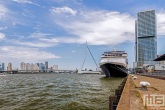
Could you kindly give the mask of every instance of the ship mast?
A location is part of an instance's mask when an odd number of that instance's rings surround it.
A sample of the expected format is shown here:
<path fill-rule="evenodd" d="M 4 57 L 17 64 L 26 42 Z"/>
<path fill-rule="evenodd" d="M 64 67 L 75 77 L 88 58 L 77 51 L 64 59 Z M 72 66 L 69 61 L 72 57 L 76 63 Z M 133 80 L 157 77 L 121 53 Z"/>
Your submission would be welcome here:
<path fill-rule="evenodd" d="M 86 45 L 88 50 L 90 53 L 92 57 L 94 62 L 95 62 L 97 68 L 99 68 L 91 52 L 88 46 L 87 42 L 86 40 Z"/>
<path fill-rule="evenodd" d="M 86 42 L 86 46 L 89 52 L 92 57 L 93 61 L 94 61 L 97 68 L 99 68 L 93 56 L 91 51 L 90 50 L 88 46 L 87 41 Z M 85 63 L 87 56 L 87 49 L 85 52 L 85 58 L 81 67 L 81 71 Z"/>

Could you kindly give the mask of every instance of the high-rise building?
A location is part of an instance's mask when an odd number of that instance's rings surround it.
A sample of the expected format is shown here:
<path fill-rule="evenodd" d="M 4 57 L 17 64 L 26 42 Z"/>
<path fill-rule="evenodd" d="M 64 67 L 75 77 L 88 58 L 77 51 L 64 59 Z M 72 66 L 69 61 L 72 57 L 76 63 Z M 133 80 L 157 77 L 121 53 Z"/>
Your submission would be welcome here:
<path fill-rule="evenodd" d="M 36 64 L 34 64 L 34 70 L 37 72 L 39 72 L 39 66 Z"/>
<path fill-rule="evenodd" d="M 44 71 L 45 69 L 45 64 L 41 63 L 39 63 L 39 70 Z"/>
<path fill-rule="evenodd" d="M 136 36 L 135 44 L 136 52 L 135 59 L 137 63 L 137 66 L 143 66 L 141 65 L 146 64 L 146 62 L 151 61 L 152 61 L 156 58 L 157 54 L 157 44 L 156 37 L 157 39 L 156 24 L 156 17 L 155 10 L 153 10 L 149 11 L 139 12 L 137 15 L 137 20 L 135 22 L 135 38 Z"/>
<path fill-rule="evenodd" d="M 12 71 L 12 63 L 8 63 L 8 71 Z"/>
<path fill-rule="evenodd" d="M 34 70 L 34 64 L 32 62 L 30 66 L 31 67 L 30 70 Z"/>
<path fill-rule="evenodd" d="M 48 68 L 48 61 L 45 61 L 45 66 L 47 70 Z"/>
<path fill-rule="evenodd" d="M 39 68 L 39 63 L 36 63 L 38 66 Z"/>
<path fill-rule="evenodd" d="M 53 65 L 53 70 L 58 70 L 58 65 Z"/>
<path fill-rule="evenodd" d="M 26 70 L 26 63 L 22 62 L 21 61 L 20 70 Z"/>
<path fill-rule="evenodd" d="M 31 65 L 32 64 L 28 63 L 26 65 L 26 70 L 31 70 Z"/>
<path fill-rule="evenodd" d="M 5 69 L 5 64 L 4 63 L 0 63 L 0 71 L 4 71 Z"/>

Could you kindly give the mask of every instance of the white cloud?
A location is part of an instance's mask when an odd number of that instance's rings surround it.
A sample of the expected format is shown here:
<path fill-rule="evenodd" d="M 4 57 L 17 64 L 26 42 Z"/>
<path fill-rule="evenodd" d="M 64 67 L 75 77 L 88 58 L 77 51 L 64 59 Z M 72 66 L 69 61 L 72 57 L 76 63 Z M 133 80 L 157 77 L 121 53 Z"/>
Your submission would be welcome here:
<path fill-rule="evenodd" d="M 84 5 L 83 0 L 51 0 L 57 3 L 63 4 L 64 5 L 65 4 L 71 6 L 71 5 L 75 7 L 82 7 L 82 5 L 83 3 Z"/>
<path fill-rule="evenodd" d="M 63 7 L 54 7 L 50 10 L 55 14 L 67 14 L 76 15 L 77 11 L 70 8 L 70 7 L 65 6 Z"/>
<path fill-rule="evenodd" d="M 50 35 L 52 34 L 39 33 L 40 32 L 36 33 L 32 33 L 29 37 L 30 38 L 40 38 L 45 37 Z"/>
<path fill-rule="evenodd" d="M 35 41 L 31 42 L 33 41 L 23 41 L 15 40 L 11 40 L 7 42 L 9 42 L 16 43 L 14 44 L 20 45 L 34 47 L 41 47 L 46 48 L 47 47 L 51 47 L 57 44 L 51 43 L 52 44 L 45 42 Z"/>
<path fill-rule="evenodd" d="M 165 12 L 161 12 L 157 14 L 157 28 L 158 26 L 157 31 L 158 35 L 165 35 Z"/>
<path fill-rule="evenodd" d="M 5 6 L 3 3 L 1 4 L 0 5 L 0 19 L 2 24 L 0 25 L 4 24 L 2 25 L 6 25 L 3 27 L 1 25 L 0 30 L 3 30 L 9 27 L 14 26 L 18 24 L 22 24 L 21 25 L 26 23 L 22 21 L 24 20 L 19 18 L 20 14 L 18 14 L 18 12 L 11 10 L 10 11 L 10 7 Z"/>
<path fill-rule="evenodd" d="M 0 5 L 0 19 L 1 19 L 6 16 L 7 12 L 8 12 L 8 9 L 4 6 Z"/>
<path fill-rule="evenodd" d="M 51 1 L 58 2 L 64 2 L 66 0 L 53 0 Z"/>
<path fill-rule="evenodd" d="M 46 42 L 51 43 L 49 44 L 60 43 L 83 43 L 85 42 L 81 42 L 79 38 L 63 37 L 60 37 L 56 38 L 42 38 L 39 40 Z"/>
<path fill-rule="evenodd" d="M 87 40 L 89 44 L 96 45 L 115 45 L 130 41 L 130 42 L 134 41 L 135 37 L 135 20 L 136 18 L 127 13 L 122 13 L 114 11 L 91 11 L 87 10 L 89 11 L 80 11 L 80 13 L 77 13 L 76 16 L 70 16 L 69 19 L 65 15 L 59 16 L 61 17 L 54 16 L 54 22 L 64 28 L 68 33 L 72 35 L 71 37 L 62 37 L 54 39 L 48 39 L 46 40 L 51 42 L 56 41 L 64 43 L 85 43 Z M 157 13 L 157 34 L 160 35 L 165 35 L 165 12 Z"/>
<path fill-rule="evenodd" d="M 5 38 L 5 34 L 4 33 L 0 33 L 0 40 L 3 40 Z"/>
<path fill-rule="evenodd" d="M 32 4 L 34 3 L 29 0 L 12 0 L 15 2 L 20 3 L 25 3 Z"/>
<path fill-rule="evenodd" d="M 39 40 L 46 42 L 53 43 L 58 43 L 59 42 L 59 38 L 54 38 L 50 39 L 46 38 L 40 38 Z"/>
<path fill-rule="evenodd" d="M 77 51 L 73 50 L 72 53 L 75 53 Z"/>
<path fill-rule="evenodd" d="M 41 47 L 45 48 L 50 47 L 57 45 L 57 41 L 56 43 L 51 43 L 47 41 L 46 41 L 42 39 L 46 39 L 44 38 L 53 34 L 49 34 L 43 33 L 37 32 L 39 33 L 32 33 L 31 35 L 27 36 L 19 36 L 20 38 L 21 39 L 23 40 L 10 40 L 12 39 L 6 41 L 9 42 L 19 45 L 31 47 L 37 47 L 40 48 L 38 47 L 42 48 Z M 19 37 L 17 36 L 19 35 L 17 35 L 15 36 Z"/>
<path fill-rule="evenodd" d="M 34 48 L 27 48 L 23 47 L 9 46 L 1 46 L 0 49 L 0 58 L 6 60 L 6 59 L 10 60 L 15 59 L 22 61 L 36 61 L 48 59 L 60 58 L 60 56 L 58 56 L 54 55 L 54 54 L 39 50 L 40 49 Z"/>
<path fill-rule="evenodd" d="M 7 26 L 3 26 L 5 27 L 0 27 L 0 30 L 4 30 L 8 28 Z"/>
<path fill-rule="evenodd" d="M 75 37 L 73 37 L 59 38 L 58 40 L 63 42 L 74 43 L 85 43 L 87 40 L 89 44 L 98 45 L 114 45 L 129 41 L 133 41 L 135 36 L 134 34 L 135 28 L 135 18 L 128 14 L 124 13 L 117 12 L 99 11 L 81 11 L 77 16 L 68 20 L 67 21 L 67 17 L 63 16 L 61 16 L 61 18 L 54 16 L 55 18 L 54 22 L 62 27 L 67 31 Z"/>
<path fill-rule="evenodd" d="M 40 5 L 35 3 L 30 0 L 13 0 L 14 2 L 26 4 L 30 4 L 38 6 L 42 6 Z"/>

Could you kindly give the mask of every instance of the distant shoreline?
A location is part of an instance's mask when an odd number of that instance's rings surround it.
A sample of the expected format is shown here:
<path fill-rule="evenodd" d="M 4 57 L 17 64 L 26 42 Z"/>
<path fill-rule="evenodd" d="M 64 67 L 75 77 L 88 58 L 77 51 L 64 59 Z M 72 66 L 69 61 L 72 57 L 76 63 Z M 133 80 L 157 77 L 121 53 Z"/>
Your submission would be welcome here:
<path fill-rule="evenodd" d="M 15 73 L 5 73 L 8 74 L 61 74 L 63 73 L 51 72 L 19 72 Z M 71 74 L 77 74 L 75 73 L 68 73 Z M 63 74 L 68 74 L 64 72 Z"/>

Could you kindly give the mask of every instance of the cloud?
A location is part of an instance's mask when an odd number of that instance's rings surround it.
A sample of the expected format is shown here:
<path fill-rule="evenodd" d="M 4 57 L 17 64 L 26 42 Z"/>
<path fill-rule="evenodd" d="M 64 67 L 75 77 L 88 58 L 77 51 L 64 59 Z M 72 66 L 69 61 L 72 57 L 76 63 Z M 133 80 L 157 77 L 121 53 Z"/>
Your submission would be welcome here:
<path fill-rule="evenodd" d="M 66 6 L 62 7 L 54 7 L 51 9 L 52 13 L 57 14 L 65 14 L 76 15 L 77 11 L 74 10 Z"/>
<path fill-rule="evenodd" d="M 20 3 L 25 3 L 32 4 L 34 3 L 29 0 L 12 0 L 15 2 Z"/>
<path fill-rule="evenodd" d="M 82 7 L 82 5 L 83 3 L 84 5 L 83 0 L 51 0 L 57 3 L 65 5 L 65 3 L 68 7 L 68 5 L 71 6 L 78 7 Z"/>
<path fill-rule="evenodd" d="M 0 41 L 4 39 L 5 38 L 5 34 L 4 33 L 0 33 Z"/>
<path fill-rule="evenodd" d="M 26 46 L 31 47 L 45 48 L 50 47 L 57 45 L 58 42 L 54 43 L 56 42 L 52 43 L 48 42 L 50 41 L 42 40 L 44 39 L 48 36 L 53 35 L 51 34 L 41 33 L 37 32 L 39 33 L 33 33 L 28 36 L 13 35 L 16 36 L 18 36 L 16 37 L 20 39 L 15 40 L 17 39 L 13 39 L 7 40 L 5 41 L 8 42 L 18 45 Z"/>
<path fill-rule="evenodd" d="M 85 43 L 87 40 L 89 44 L 94 45 L 117 45 L 126 42 L 134 42 L 135 36 L 135 21 L 136 17 L 135 17 L 130 14 L 126 13 L 122 13 L 115 11 L 110 11 L 102 10 L 98 11 L 88 10 L 81 10 L 75 15 L 77 16 L 69 16 L 62 15 L 58 16 L 58 17 L 54 14 L 53 18 L 55 23 L 59 25 L 71 35 L 67 37 L 62 37 L 54 39 L 48 39 L 46 40 L 51 42 L 56 41 L 64 43 Z M 158 12 L 157 15 L 157 34 L 160 35 L 165 35 L 165 12 Z"/>
<path fill-rule="evenodd" d="M 59 39 L 61 38 L 54 38 L 50 39 L 46 38 L 40 38 L 41 41 L 52 43 L 57 43 L 61 41 Z"/>
<path fill-rule="evenodd" d="M 33 33 L 28 37 L 31 38 L 40 38 L 45 37 L 50 35 L 52 34 L 39 33 Z"/>
<path fill-rule="evenodd" d="M 53 0 L 51 1 L 58 2 L 64 2 L 66 0 Z"/>
<path fill-rule="evenodd" d="M 0 30 L 4 30 L 8 28 L 7 26 L 3 26 L 5 27 L 0 27 Z"/>
<path fill-rule="evenodd" d="M 8 9 L 4 6 L 0 5 L 0 19 L 4 18 L 8 12 Z"/>
<path fill-rule="evenodd" d="M 165 35 L 165 12 L 159 12 L 157 15 L 157 31 L 158 35 Z"/>
<path fill-rule="evenodd" d="M 0 58 L 5 60 L 9 59 L 8 60 L 16 59 L 22 61 L 36 61 L 48 59 L 60 58 L 60 56 L 58 56 L 54 55 L 54 54 L 39 50 L 40 49 L 34 48 L 27 48 L 23 47 L 11 46 L 1 46 L 0 49 Z"/>
<path fill-rule="evenodd" d="M 0 30 L 3 30 L 10 27 L 15 26 L 18 24 L 23 25 L 23 24 L 26 25 L 24 24 L 28 25 L 24 22 L 26 21 L 21 18 L 23 17 L 19 15 L 21 14 L 17 11 L 12 10 L 9 8 L 12 8 L 8 6 L 4 6 L 7 4 L 2 4 L 4 3 L 0 4 L 0 18 L 1 22 L 0 23 L 1 25 Z"/>
<path fill-rule="evenodd" d="M 57 39 L 63 42 L 76 43 L 85 43 L 87 40 L 89 44 L 96 45 L 116 45 L 125 42 L 130 41 L 134 41 L 135 35 L 134 36 L 135 26 L 135 18 L 130 15 L 131 14 L 117 12 L 115 11 L 91 11 L 87 10 L 89 11 L 82 11 L 79 13 L 74 17 L 70 17 L 69 21 L 67 16 L 60 16 L 60 18 L 53 16 L 54 18 L 54 22 L 64 28 L 68 33 L 72 35 L 72 37 L 63 37 Z"/>
<path fill-rule="evenodd" d="M 16 43 L 14 44 L 20 45 L 34 47 L 43 47 L 44 48 L 51 47 L 57 44 L 50 43 L 52 44 L 44 42 L 43 42 L 36 40 L 38 41 L 23 41 L 15 40 L 11 40 L 7 42 L 9 42 Z"/>
<path fill-rule="evenodd" d="M 12 0 L 15 2 L 25 4 L 30 4 L 38 6 L 42 6 L 40 5 L 35 3 L 30 0 Z"/>
<path fill-rule="evenodd" d="M 77 51 L 73 50 L 72 53 L 75 53 Z"/>

